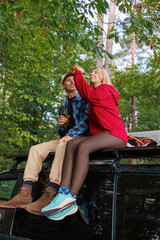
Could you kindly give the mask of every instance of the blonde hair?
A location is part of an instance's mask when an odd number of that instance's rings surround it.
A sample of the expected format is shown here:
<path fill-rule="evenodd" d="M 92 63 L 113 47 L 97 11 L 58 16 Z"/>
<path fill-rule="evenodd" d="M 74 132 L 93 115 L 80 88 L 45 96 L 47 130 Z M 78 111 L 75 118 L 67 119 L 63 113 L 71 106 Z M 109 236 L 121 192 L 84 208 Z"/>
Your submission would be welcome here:
<path fill-rule="evenodd" d="M 105 68 L 101 67 L 103 68 L 99 67 L 96 67 L 91 70 L 95 70 L 95 68 L 98 72 L 99 77 L 102 83 L 105 84 L 112 85 L 112 83 L 108 74 Z"/>

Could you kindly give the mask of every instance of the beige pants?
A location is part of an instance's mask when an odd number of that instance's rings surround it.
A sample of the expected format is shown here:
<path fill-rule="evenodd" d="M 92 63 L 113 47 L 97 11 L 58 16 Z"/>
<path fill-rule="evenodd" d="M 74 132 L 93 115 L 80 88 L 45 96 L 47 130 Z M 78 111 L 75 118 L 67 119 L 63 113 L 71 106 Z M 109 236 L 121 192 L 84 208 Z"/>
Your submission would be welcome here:
<path fill-rule="evenodd" d="M 30 148 L 29 154 L 24 173 L 24 180 L 26 181 L 30 180 L 35 182 L 38 180 L 39 174 L 42 168 L 42 163 L 46 158 L 50 152 L 55 152 L 55 156 L 52 164 L 50 173 L 49 178 L 50 181 L 56 183 L 60 185 L 61 179 L 61 175 L 64 157 L 65 153 L 66 143 L 58 143 L 57 145 L 57 140 L 52 140 L 54 141 L 51 141 L 35 145 Z"/>

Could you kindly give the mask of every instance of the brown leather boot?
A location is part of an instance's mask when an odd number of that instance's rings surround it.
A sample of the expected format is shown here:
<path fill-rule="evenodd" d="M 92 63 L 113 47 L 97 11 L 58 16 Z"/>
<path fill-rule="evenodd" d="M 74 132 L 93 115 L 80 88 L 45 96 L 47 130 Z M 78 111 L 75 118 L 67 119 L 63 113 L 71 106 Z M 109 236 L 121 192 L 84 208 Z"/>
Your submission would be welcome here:
<path fill-rule="evenodd" d="M 41 197 L 36 201 L 32 203 L 27 205 L 25 208 L 25 210 L 26 210 L 31 213 L 37 215 L 42 215 L 41 213 L 41 209 L 48 205 L 49 205 L 49 204 L 54 197 L 56 193 L 57 192 L 53 191 L 50 187 L 47 187 L 45 191 Z"/>
<path fill-rule="evenodd" d="M 0 202 L 0 208 L 10 209 L 17 208 L 23 208 L 28 204 L 32 202 L 32 198 L 31 195 L 32 189 L 27 187 L 21 187 L 18 194 L 10 200 L 5 202 Z"/>

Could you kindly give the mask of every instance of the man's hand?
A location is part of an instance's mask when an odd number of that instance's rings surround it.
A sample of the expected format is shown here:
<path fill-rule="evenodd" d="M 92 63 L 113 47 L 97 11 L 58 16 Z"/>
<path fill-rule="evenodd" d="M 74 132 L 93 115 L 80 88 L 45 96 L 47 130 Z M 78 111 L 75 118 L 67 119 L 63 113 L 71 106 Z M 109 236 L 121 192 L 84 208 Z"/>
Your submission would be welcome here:
<path fill-rule="evenodd" d="M 66 122 L 67 124 L 67 118 L 65 116 L 61 115 L 58 122 L 61 127 L 63 127 Z"/>
<path fill-rule="evenodd" d="M 69 140 L 74 139 L 72 137 L 68 136 L 64 136 L 64 137 L 58 140 L 57 143 L 63 142 L 64 143 L 68 142 Z"/>

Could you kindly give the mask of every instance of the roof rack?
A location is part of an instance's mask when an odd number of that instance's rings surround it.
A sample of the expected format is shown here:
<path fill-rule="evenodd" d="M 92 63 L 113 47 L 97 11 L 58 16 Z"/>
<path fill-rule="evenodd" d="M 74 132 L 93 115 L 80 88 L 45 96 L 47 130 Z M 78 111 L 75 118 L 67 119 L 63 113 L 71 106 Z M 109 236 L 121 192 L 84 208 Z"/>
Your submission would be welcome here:
<path fill-rule="evenodd" d="M 134 158 L 148 160 L 160 160 L 160 145 L 156 145 L 158 146 L 135 147 L 113 148 L 107 148 L 100 151 L 95 152 L 91 154 L 90 155 L 90 162 L 99 161 L 105 161 L 110 162 L 110 171 L 116 171 L 118 172 L 122 166 L 119 163 L 121 159 L 130 158 Z M 12 156 L 6 156 L 6 158 L 12 158 L 14 162 L 16 163 L 11 166 L 10 171 L 14 172 L 17 170 L 17 166 L 21 163 L 28 160 L 27 159 L 28 155 L 14 155 Z M 48 162 L 53 160 L 54 158 L 55 153 L 54 152 L 50 152 L 44 162 Z"/>

